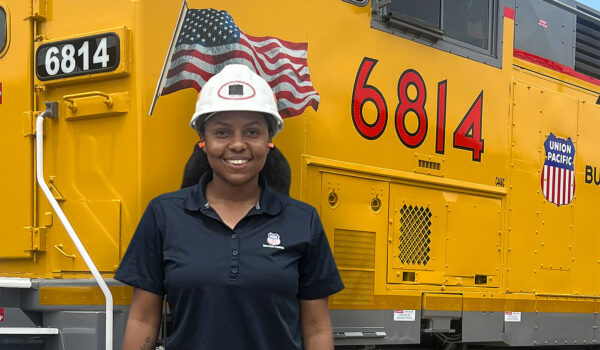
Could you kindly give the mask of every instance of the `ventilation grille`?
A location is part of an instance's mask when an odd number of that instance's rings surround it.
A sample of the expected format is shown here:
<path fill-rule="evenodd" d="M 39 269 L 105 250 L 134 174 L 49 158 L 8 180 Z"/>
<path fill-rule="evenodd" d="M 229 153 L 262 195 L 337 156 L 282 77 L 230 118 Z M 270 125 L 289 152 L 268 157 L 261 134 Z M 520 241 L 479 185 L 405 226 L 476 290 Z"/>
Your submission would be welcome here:
<path fill-rule="evenodd" d="M 436 176 L 444 176 L 443 169 L 443 164 L 444 160 L 442 157 L 438 157 L 425 154 L 415 153 L 415 172 L 418 173 Z"/>
<path fill-rule="evenodd" d="M 440 170 L 441 168 L 441 164 L 438 162 L 429 161 L 425 160 L 419 160 L 418 163 L 419 167 L 429 169 L 436 170 Z"/>
<path fill-rule="evenodd" d="M 401 263 L 406 265 L 425 266 L 430 259 L 429 254 L 430 250 L 431 218 L 432 215 L 429 208 L 409 205 L 411 206 L 404 205 L 400 211 L 400 234 L 399 238 L 400 242 L 399 249 L 399 258 Z"/>
<path fill-rule="evenodd" d="M 575 71 L 591 76 L 595 78 L 600 78 L 600 26 L 594 23 L 579 17 L 577 19 L 576 36 Z M 585 9 L 579 8 L 579 10 L 586 12 Z"/>
<path fill-rule="evenodd" d="M 351 268 L 374 269 L 375 265 L 375 232 L 359 231 L 336 229 L 334 231 L 334 254 L 337 266 L 341 268 Z"/>
<path fill-rule="evenodd" d="M 372 305 L 374 302 L 374 280 L 375 258 L 375 232 L 351 230 L 334 228 L 334 241 L 333 245 L 334 255 L 345 289 L 331 297 L 334 305 Z"/>
<path fill-rule="evenodd" d="M 374 304 L 374 272 L 366 271 L 357 271 L 340 269 L 339 272 L 345 287 L 342 291 L 332 296 L 332 303 L 336 305 L 370 305 Z"/>

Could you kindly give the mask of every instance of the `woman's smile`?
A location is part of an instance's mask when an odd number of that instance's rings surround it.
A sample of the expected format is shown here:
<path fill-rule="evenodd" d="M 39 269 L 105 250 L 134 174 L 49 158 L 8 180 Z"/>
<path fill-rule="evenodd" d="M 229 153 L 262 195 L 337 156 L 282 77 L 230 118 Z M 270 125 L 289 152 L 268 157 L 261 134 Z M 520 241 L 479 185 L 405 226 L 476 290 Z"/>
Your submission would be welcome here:
<path fill-rule="evenodd" d="M 237 186 L 249 184 L 258 185 L 258 176 L 264 165 L 269 151 L 268 144 L 270 139 L 267 121 L 261 113 L 245 111 L 226 111 L 217 113 L 206 120 L 203 137 L 205 142 L 205 149 L 207 159 L 213 171 L 213 180 L 228 186 Z"/>

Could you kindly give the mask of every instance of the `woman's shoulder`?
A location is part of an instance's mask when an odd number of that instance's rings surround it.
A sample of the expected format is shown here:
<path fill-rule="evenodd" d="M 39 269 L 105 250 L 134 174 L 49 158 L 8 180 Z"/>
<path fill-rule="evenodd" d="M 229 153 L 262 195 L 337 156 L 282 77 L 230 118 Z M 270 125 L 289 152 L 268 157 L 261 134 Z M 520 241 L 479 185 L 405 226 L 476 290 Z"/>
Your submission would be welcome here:
<path fill-rule="evenodd" d="M 179 203 L 183 203 L 190 195 L 193 191 L 195 186 L 191 186 L 189 187 L 185 187 L 175 191 L 169 192 L 164 193 L 157 196 L 150 201 L 149 206 L 154 206 L 173 205 Z"/>
<path fill-rule="evenodd" d="M 300 212 L 307 215 L 311 215 L 316 212 L 316 208 L 307 203 L 289 196 L 281 194 L 280 197 L 283 205 L 285 209 Z"/>

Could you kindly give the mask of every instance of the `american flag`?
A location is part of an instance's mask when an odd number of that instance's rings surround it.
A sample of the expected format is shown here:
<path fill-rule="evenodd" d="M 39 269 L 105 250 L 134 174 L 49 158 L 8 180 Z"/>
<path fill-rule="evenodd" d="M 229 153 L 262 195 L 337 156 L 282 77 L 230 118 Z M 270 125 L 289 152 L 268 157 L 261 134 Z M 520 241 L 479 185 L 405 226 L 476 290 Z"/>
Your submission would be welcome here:
<path fill-rule="evenodd" d="M 301 114 L 309 105 L 316 111 L 318 107 L 320 98 L 310 79 L 307 61 L 307 43 L 295 43 L 272 37 L 255 37 L 245 33 L 238 27 L 228 12 L 212 9 L 186 9 L 169 62 L 166 78 L 162 83 L 161 96 L 186 88 L 194 88 L 199 91 L 208 79 L 223 69 L 226 65 L 235 63 L 247 65 L 267 81 L 275 93 L 278 101 L 278 109 L 282 117 L 289 117 Z"/>
<path fill-rule="evenodd" d="M 566 139 L 560 138 L 551 133 L 546 140 L 544 144 L 546 153 L 546 157 L 541 177 L 541 184 L 544 197 L 550 202 L 559 206 L 568 204 L 573 200 L 575 188 L 574 170 L 575 150 L 573 142 L 570 138 Z"/>

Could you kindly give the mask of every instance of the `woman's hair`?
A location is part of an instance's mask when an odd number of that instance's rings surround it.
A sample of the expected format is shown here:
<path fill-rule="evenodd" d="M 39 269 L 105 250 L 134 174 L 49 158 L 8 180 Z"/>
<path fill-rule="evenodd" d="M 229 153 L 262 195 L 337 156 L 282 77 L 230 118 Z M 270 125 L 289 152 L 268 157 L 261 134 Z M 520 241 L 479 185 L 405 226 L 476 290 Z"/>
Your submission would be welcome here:
<path fill-rule="evenodd" d="M 270 187 L 285 195 L 289 195 L 291 180 L 291 172 L 289 164 L 284 156 L 278 148 L 274 146 L 269 152 L 267 156 L 265 165 L 259 174 L 265 177 Z M 197 184 L 201 176 L 207 171 L 212 171 L 209 164 L 205 153 L 195 143 L 193 151 L 185 166 L 181 188 L 192 186 Z"/>

